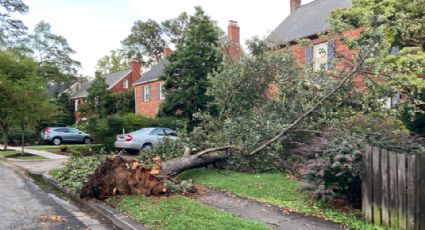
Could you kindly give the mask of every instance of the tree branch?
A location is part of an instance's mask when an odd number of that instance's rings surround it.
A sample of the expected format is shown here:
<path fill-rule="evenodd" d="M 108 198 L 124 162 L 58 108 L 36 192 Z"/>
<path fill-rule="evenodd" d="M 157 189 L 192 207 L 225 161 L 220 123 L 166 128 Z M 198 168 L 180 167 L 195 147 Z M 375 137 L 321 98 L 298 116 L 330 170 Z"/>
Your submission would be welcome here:
<path fill-rule="evenodd" d="M 240 146 L 234 145 L 225 145 L 227 146 L 222 146 L 213 148 L 209 148 L 202 151 L 194 155 L 195 157 L 199 157 L 206 154 L 213 152 L 224 151 L 230 149 L 236 150 L 240 152 L 244 152 L 244 148 Z"/>
<path fill-rule="evenodd" d="M 287 127 L 282 129 L 278 134 L 257 148 L 248 154 L 246 154 L 251 156 L 254 155 L 258 153 L 262 150 L 269 146 L 273 143 L 279 139 L 284 135 L 290 130 L 292 129 L 312 113 L 316 110 L 321 107 L 324 102 L 333 95 L 351 78 L 358 72 L 358 66 L 355 66 L 351 72 L 339 82 L 337 86 L 330 92 L 311 108 L 303 114 Z"/>

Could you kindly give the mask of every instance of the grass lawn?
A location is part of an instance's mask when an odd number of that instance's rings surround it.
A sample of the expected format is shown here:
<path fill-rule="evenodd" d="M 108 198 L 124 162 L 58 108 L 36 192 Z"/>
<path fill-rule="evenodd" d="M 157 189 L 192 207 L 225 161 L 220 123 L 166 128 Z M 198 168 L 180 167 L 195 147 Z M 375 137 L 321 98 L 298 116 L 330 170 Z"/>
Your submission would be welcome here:
<path fill-rule="evenodd" d="M 26 148 L 31 149 L 41 150 L 45 150 L 49 152 L 60 154 L 64 154 L 65 153 L 61 151 L 61 148 L 67 147 L 68 148 L 67 150 L 68 152 L 80 148 L 87 148 L 99 146 L 101 144 L 70 144 L 68 145 L 35 145 L 26 147 Z"/>
<path fill-rule="evenodd" d="M 125 196 L 120 199 L 111 199 L 107 202 L 118 208 L 126 213 L 135 220 L 147 225 L 147 228 L 159 230 L 164 229 L 171 230 L 173 229 L 192 230 L 204 229 L 202 230 L 231 229 L 269 229 L 267 226 L 248 220 L 237 217 L 229 213 L 205 206 L 186 197 L 180 196 L 176 196 L 168 198 L 160 198 L 140 196 Z"/>
<path fill-rule="evenodd" d="M 15 157 L 11 158 L 13 159 L 28 160 L 35 160 L 46 159 L 45 157 L 34 155 L 30 155 L 32 156 Z M 0 151 L 0 155 L 3 156 L 7 157 L 12 155 L 20 153 L 22 151 L 13 150 L 9 150 L 7 151 Z"/>
<path fill-rule="evenodd" d="M 225 171 L 224 175 L 219 173 L 215 170 L 209 169 L 193 169 L 185 172 L 178 176 L 182 179 L 191 179 L 196 183 L 204 185 L 208 187 L 225 190 L 248 198 L 272 204 L 297 212 L 320 217 L 339 223 L 343 224 L 351 228 L 360 229 L 385 229 L 382 227 L 365 223 L 359 211 L 354 211 L 350 213 L 345 213 L 324 207 L 305 198 L 305 195 L 298 190 L 299 181 L 287 179 L 286 175 L 282 173 L 270 173 L 254 174 Z"/>
<path fill-rule="evenodd" d="M 11 150 L 3 151 L 4 150 L 0 151 L 0 156 L 4 156 L 6 157 L 10 155 L 13 155 L 19 153 L 21 152 L 16 150 Z"/>

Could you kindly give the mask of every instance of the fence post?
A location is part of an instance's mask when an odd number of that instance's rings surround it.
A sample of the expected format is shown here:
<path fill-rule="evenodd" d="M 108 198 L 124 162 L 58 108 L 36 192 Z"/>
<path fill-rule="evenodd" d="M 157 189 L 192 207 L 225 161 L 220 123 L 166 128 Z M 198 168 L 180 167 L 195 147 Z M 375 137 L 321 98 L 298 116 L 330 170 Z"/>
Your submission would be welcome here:
<path fill-rule="evenodd" d="M 416 156 L 414 155 L 409 155 L 407 158 L 407 208 L 407 229 L 409 230 L 413 230 L 415 229 L 416 217 L 415 219 L 416 213 L 416 209 L 415 211 L 416 203 Z"/>
<path fill-rule="evenodd" d="M 416 204 L 417 214 L 416 220 L 417 220 L 416 224 L 418 230 L 425 230 L 425 155 L 417 155 L 416 160 L 416 166 L 417 172 L 416 176 L 417 180 L 416 194 L 417 200 Z"/>
<path fill-rule="evenodd" d="M 382 222 L 381 218 L 382 214 L 381 208 L 382 204 L 382 183 L 381 176 L 382 172 L 381 165 L 381 149 L 377 147 L 373 147 L 372 149 L 373 161 L 373 166 L 372 164 L 373 170 L 372 179 L 371 179 L 373 183 L 373 198 L 372 202 L 373 206 L 372 211 L 373 209 L 373 223 L 380 225 Z"/>
<path fill-rule="evenodd" d="M 389 191 L 390 193 L 389 186 L 389 171 L 388 173 L 389 156 L 388 151 L 384 149 L 381 149 L 381 157 L 382 187 L 382 225 L 386 227 L 390 227 L 389 204 Z"/>
<path fill-rule="evenodd" d="M 407 207 L 406 209 L 407 201 L 407 195 L 406 174 L 406 155 L 404 154 L 397 154 L 398 168 L 398 198 L 399 204 L 398 208 L 399 218 L 399 226 L 402 230 L 407 228 Z"/>
<path fill-rule="evenodd" d="M 372 200 L 373 184 L 372 180 L 373 176 L 372 165 L 373 159 L 372 152 L 372 148 L 369 144 L 365 144 L 364 155 L 365 175 L 362 182 L 362 210 L 365 216 L 365 217 L 368 221 L 372 221 Z"/>
<path fill-rule="evenodd" d="M 389 174 L 389 196 L 389 200 L 390 222 L 390 226 L 396 228 L 399 226 L 398 213 L 398 209 L 399 203 L 397 197 L 398 199 L 398 180 L 397 173 L 398 169 L 397 160 L 397 154 L 393 152 L 388 152 L 389 160 L 389 168 L 388 166 Z"/>

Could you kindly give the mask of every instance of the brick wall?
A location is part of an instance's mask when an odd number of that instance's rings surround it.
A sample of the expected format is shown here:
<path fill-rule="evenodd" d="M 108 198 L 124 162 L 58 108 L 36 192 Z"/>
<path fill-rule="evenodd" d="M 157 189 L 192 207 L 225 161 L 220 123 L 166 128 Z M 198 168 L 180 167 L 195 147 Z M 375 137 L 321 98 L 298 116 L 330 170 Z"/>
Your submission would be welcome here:
<path fill-rule="evenodd" d="M 341 41 L 337 38 L 335 38 L 335 50 L 336 54 L 345 56 L 349 59 L 351 59 L 355 51 L 349 49 L 348 47 L 341 43 Z M 291 46 L 291 49 L 296 59 L 299 64 L 304 65 L 306 62 L 306 56 L 305 47 L 301 47 L 300 45 L 296 44 Z M 354 38 L 358 37 L 363 29 L 361 28 L 359 29 L 358 29 L 347 31 L 343 33 L 344 37 L 349 38 Z M 363 77 L 361 76 L 355 76 L 353 80 L 355 84 L 357 89 L 360 90 L 363 88 Z M 336 63 L 335 69 L 337 70 L 346 66 L 347 62 L 348 61 L 342 61 L 338 63 Z M 319 38 L 315 38 L 311 40 L 313 44 L 319 44 L 327 41 Z"/>
<path fill-rule="evenodd" d="M 121 80 L 114 85 L 111 89 L 111 91 L 115 93 L 120 92 L 124 92 L 129 90 L 130 89 L 131 89 L 133 82 L 132 74 L 131 72 Z M 128 87 L 126 90 L 124 87 L 124 81 L 127 80 L 128 80 Z"/>
<path fill-rule="evenodd" d="M 154 117 L 157 115 L 161 101 L 158 96 L 158 87 L 163 81 L 158 80 L 151 82 L 134 86 L 135 90 L 135 104 L 136 114 L 137 114 L 149 117 Z M 145 86 L 150 86 L 151 97 L 149 101 L 143 101 L 143 96 L 142 94 L 144 85 Z"/>

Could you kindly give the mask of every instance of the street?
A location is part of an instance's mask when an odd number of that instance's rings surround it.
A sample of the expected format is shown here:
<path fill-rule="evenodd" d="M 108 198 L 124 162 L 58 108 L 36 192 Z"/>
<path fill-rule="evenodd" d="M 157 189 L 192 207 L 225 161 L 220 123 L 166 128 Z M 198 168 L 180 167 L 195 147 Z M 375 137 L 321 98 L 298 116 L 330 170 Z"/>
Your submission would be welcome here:
<path fill-rule="evenodd" d="M 0 230 L 13 229 L 112 229 L 108 224 L 90 217 L 76 207 L 65 202 L 48 193 L 44 192 L 35 184 L 27 178 L 19 174 L 11 169 L 0 164 L 0 192 L 1 196 L 0 207 Z M 65 209 L 66 206 L 71 207 Z"/>

